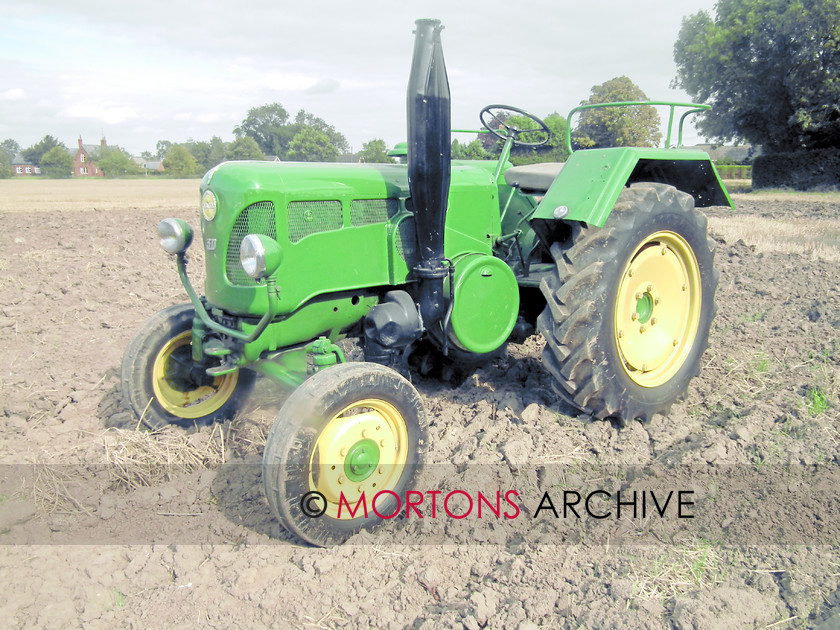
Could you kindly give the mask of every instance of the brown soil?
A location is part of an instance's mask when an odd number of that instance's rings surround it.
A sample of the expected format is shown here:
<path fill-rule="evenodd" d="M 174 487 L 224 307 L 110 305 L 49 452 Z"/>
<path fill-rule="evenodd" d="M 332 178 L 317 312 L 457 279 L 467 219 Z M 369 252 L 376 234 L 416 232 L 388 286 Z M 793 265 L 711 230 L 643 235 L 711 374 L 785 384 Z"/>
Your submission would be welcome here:
<path fill-rule="evenodd" d="M 693 536 L 692 526 L 681 526 L 681 537 L 646 537 L 631 546 L 584 527 L 573 537 L 531 539 L 521 531 L 494 539 L 463 527 L 436 545 L 420 538 L 362 538 L 340 548 L 316 549 L 300 545 L 270 520 L 257 467 L 264 437 L 286 393 L 260 380 L 245 412 L 226 424 L 150 435 L 136 432 L 137 419 L 122 406 L 117 380 L 123 348 L 142 322 L 160 309 L 185 300 L 173 262 L 158 248 L 154 226 L 164 216 L 180 216 L 197 225 L 196 182 L 100 182 L 101 187 L 0 182 L 0 225 L 5 236 L 0 269 L 0 534 L 0 616 L 7 627 L 260 627 L 671 628 L 840 628 L 840 562 L 836 534 L 840 516 L 836 493 L 800 509 L 802 522 L 816 529 L 783 532 L 775 545 L 760 535 L 788 515 L 720 499 L 711 536 Z M 769 479 L 790 469 L 837 467 L 840 456 L 840 201 L 807 196 L 763 198 L 737 197 L 738 212 L 715 208 L 709 212 L 720 278 L 717 316 L 701 374 L 668 417 L 619 429 L 607 421 L 589 422 L 557 401 L 539 361 L 541 338 L 533 336 L 456 387 L 421 379 L 417 383 L 431 420 L 430 463 L 456 467 L 461 481 L 469 464 L 500 465 L 517 472 L 570 465 L 640 467 L 677 487 L 691 470 L 736 470 L 739 479 Z M 727 534 L 740 515 L 751 521 L 739 539 Z M 200 287 L 200 254 L 196 252 L 190 271 Z M 791 232 L 790 226 L 805 226 L 806 238 Z M 404 522 L 395 531 L 413 532 Z"/>

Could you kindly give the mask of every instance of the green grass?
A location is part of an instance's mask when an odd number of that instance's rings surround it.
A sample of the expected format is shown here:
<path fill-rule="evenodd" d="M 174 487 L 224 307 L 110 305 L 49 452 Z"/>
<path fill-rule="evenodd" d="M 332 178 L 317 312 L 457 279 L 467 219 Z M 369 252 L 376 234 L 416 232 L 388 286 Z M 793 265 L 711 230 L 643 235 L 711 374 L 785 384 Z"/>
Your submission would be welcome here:
<path fill-rule="evenodd" d="M 806 396 L 806 405 L 809 415 L 816 416 L 826 412 L 829 406 L 827 394 L 818 386 L 808 389 Z"/>

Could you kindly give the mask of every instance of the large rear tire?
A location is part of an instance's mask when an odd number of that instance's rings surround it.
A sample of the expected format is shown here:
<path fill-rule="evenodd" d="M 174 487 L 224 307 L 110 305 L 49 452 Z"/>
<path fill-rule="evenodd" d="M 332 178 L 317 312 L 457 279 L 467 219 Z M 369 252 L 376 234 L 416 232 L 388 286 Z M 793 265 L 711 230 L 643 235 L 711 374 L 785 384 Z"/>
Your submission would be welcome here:
<path fill-rule="evenodd" d="M 695 209 L 693 197 L 664 184 L 640 183 L 624 190 L 606 224 L 601 229 L 576 223 L 569 244 L 554 243 L 550 248 L 557 272 L 542 282 L 541 289 L 548 304 L 539 318 L 539 328 L 547 340 L 542 361 L 554 378 L 558 393 L 579 409 L 601 419 L 609 417 L 621 423 L 634 419 L 648 421 L 656 413 L 666 414 L 675 401 L 685 395 L 690 379 L 698 374 L 714 313 L 714 297 L 718 275 L 713 266 L 715 242 L 707 236 L 707 219 Z"/>
<path fill-rule="evenodd" d="M 263 480 L 266 497 L 273 513 L 286 530 L 314 545 L 328 546 L 342 543 L 363 529 L 372 529 L 383 521 L 372 514 L 367 519 L 359 506 L 362 495 L 370 508 L 374 501 L 381 514 L 391 514 L 397 504 L 394 497 L 403 497 L 418 473 L 426 450 L 427 419 L 419 394 L 409 382 L 394 370 L 375 363 L 343 363 L 316 373 L 295 390 L 283 405 L 268 436 L 263 459 Z M 350 511 L 358 508 L 355 518 Z"/>
<path fill-rule="evenodd" d="M 255 375 L 248 369 L 217 377 L 208 376 L 204 370 L 212 364 L 196 364 L 192 358 L 191 344 L 194 309 L 190 303 L 168 307 L 146 321 L 129 344 L 124 354 L 121 369 L 121 386 L 123 395 L 133 411 L 149 428 L 158 429 L 170 424 L 188 425 L 233 418 L 245 396 L 250 392 Z"/>

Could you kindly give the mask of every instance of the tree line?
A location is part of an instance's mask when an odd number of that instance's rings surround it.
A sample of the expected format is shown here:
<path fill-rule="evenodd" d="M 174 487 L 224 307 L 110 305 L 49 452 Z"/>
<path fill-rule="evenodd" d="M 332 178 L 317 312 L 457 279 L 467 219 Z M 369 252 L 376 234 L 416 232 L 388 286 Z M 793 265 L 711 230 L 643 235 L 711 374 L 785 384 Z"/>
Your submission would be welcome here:
<path fill-rule="evenodd" d="M 234 141 L 226 142 L 216 135 L 206 141 L 189 140 L 179 143 L 163 140 L 156 142 L 155 152 L 145 151 L 139 156 L 147 162 L 161 161 L 168 177 L 199 177 L 221 162 L 231 160 L 263 160 L 274 156 L 283 161 L 334 162 L 350 151 L 349 144 L 344 135 L 320 118 L 301 109 L 292 119 L 280 103 L 273 103 L 251 109 L 241 124 L 234 128 Z M 24 149 L 13 138 L 0 142 L 0 178 L 13 176 L 12 161 L 19 154 L 25 162 L 38 167 L 43 176 L 53 178 L 71 177 L 73 167 L 73 153 L 61 142 L 51 135 L 47 135 L 38 142 Z M 118 147 L 98 147 L 90 154 L 90 160 L 108 177 L 123 177 L 141 175 L 144 171 L 128 152 Z M 361 151 L 351 157 L 355 160 L 367 162 L 393 162 L 383 139 L 374 139 L 364 144 Z"/>

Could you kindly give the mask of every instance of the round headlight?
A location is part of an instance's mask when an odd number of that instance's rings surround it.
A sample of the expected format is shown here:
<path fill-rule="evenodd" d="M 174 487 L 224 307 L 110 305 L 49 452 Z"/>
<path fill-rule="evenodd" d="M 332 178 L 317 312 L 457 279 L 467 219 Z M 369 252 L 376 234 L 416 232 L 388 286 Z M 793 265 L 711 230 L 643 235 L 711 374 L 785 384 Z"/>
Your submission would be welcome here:
<path fill-rule="evenodd" d="M 184 220 L 175 218 L 163 219 L 159 224 L 158 231 L 160 238 L 160 245 L 166 252 L 173 255 L 181 253 L 189 247 L 192 241 L 193 233 L 192 229 Z"/>
<path fill-rule="evenodd" d="M 257 280 L 273 274 L 279 266 L 282 260 L 282 251 L 278 243 L 268 236 L 257 234 L 249 234 L 243 238 L 240 247 L 240 261 L 246 274 Z"/>
<path fill-rule="evenodd" d="M 211 221 L 215 218 L 217 209 L 217 201 L 216 197 L 212 191 L 208 190 L 202 195 L 201 206 L 202 214 L 206 221 Z"/>

